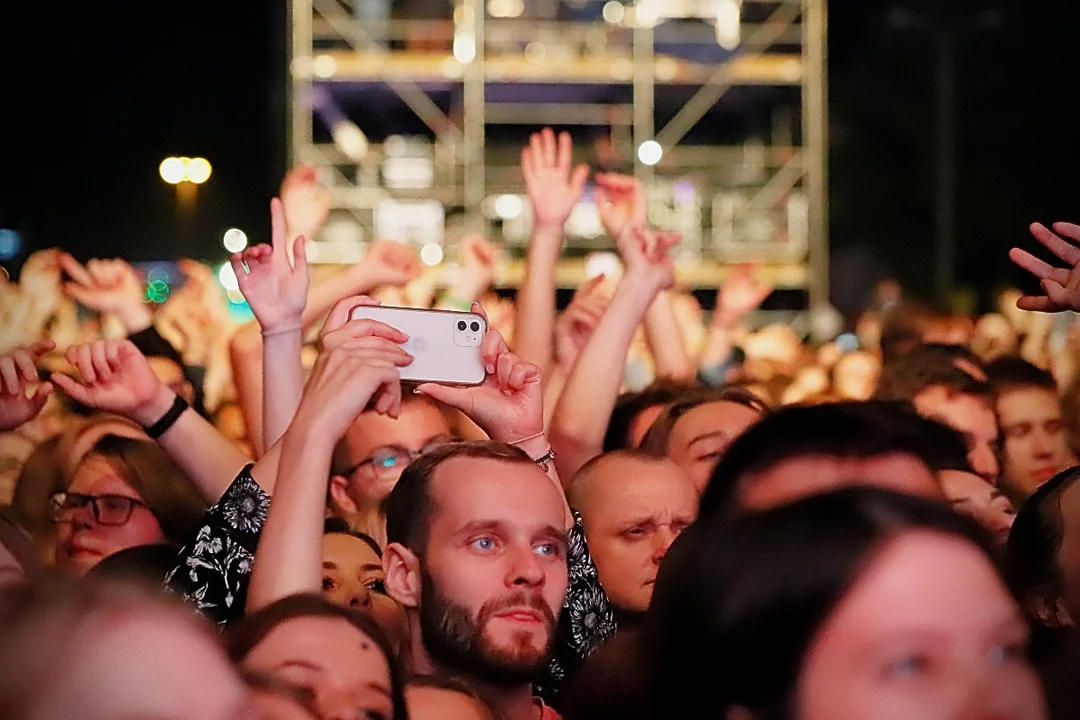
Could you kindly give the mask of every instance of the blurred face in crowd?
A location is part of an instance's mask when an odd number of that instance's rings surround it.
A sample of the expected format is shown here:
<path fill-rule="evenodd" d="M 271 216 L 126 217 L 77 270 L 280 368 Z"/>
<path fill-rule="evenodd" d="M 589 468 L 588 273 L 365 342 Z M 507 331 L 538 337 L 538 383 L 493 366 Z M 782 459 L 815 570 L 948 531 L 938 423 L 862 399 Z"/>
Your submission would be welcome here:
<path fill-rule="evenodd" d="M 366 611 L 386 635 L 395 649 L 400 649 L 405 630 L 405 616 L 400 604 L 387 594 L 385 586 L 385 575 L 379 555 L 363 540 L 345 533 L 326 533 L 322 540 L 322 594 L 324 598 L 338 605 Z"/>
<path fill-rule="evenodd" d="M 1015 518 L 1015 509 L 1011 501 L 996 487 L 977 474 L 959 470 L 944 470 L 937 473 L 939 481 L 946 498 L 956 510 L 974 519 L 994 534 L 999 543 L 1003 545 L 1007 540 Z"/>
<path fill-rule="evenodd" d="M 112 462 L 98 454 L 91 454 L 80 463 L 65 494 L 55 499 L 67 498 L 62 507 L 54 506 L 54 519 L 58 526 L 57 566 L 67 574 L 83 575 L 103 559 L 127 548 L 164 542 L 165 538 L 161 525 L 139 495 L 122 477 Z"/>
<path fill-rule="evenodd" d="M 219 408 L 214 417 L 214 424 L 218 431 L 252 458 L 253 450 L 241 409 L 237 403 L 229 403 Z"/>
<path fill-rule="evenodd" d="M 840 458 L 827 455 L 814 455 L 792 458 L 762 472 L 740 479 L 738 490 L 739 504 L 747 508 L 765 509 L 792 502 L 798 499 L 848 486 L 869 486 L 937 500 L 942 498 L 941 490 L 933 473 L 920 458 L 904 453 L 893 453 L 863 458 Z"/>
<path fill-rule="evenodd" d="M 186 379 L 182 367 L 173 360 L 158 356 L 148 356 L 147 359 L 150 366 L 157 378 L 174 392 L 190 403 L 194 401 L 194 388 Z"/>
<path fill-rule="evenodd" d="M 834 391 L 841 399 L 862 401 L 867 400 L 872 396 L 876 387 L 881 367 L 880 361 L 872 354 L 862 351 L 858 351 L 845 354 L 839 358 L 834 369 Z"/>
<path fill-rule="evenodd" d="M 282 682 L 311 692 L 314 706 L 321 718 L 347 718 L 362 717 L 389 720 L 393 715 L 390 668 L 388 660 L 376 642 L 365 633 L 343 618 L 309 616 L 294 617 L 276 626 L 255 646 L 243 661 L 243 669 L 272 677 Z"/>
<path fill-rule="evenodd" d="M 5 589 L 21 584 L 26 579 L 24 570 L 21 564 L 18 560 L 6 546 L 0 543 L 0 596 Z"/>
<path fill-rule="evenodd" d="M 699 494 L 704 491 L 715 466 L 731 442 L 757 421 L 761 414 L 756 410 L 734 402 L 721 401 L 702 404 L 688 411 L 679 418 L 672 428 L 668 443 L 668 455 L 690 479 Z"/>
<path fill-rule="evenodd" d="M 1026 658 L 1028 629 L 1022 615 L 984 552 L 964 541 L 933 532 L 907 532 L 875 552 L 870 565 L 835 608 L 812 641 L 802 667 L 797 691 L 795 716 L 801 720 L 959 720 L 990 717 L 999 720 L 1040 720 L 1046 717 L 1040 682 Z"/>
<path fill-rule="evenodd" d="M 1030 386 L 1008 390 L 998 395 L 996 404 L 1003 437 L 1004 462 L 1002 480 L 1019 499 L 1027 498 L 1039 487 L 1059 472 L 1069 467 L 1074 459 L 1068 447 L 1061 407 L 1055 392 L 1042 388 Z"/>
<path fill-rule="evenodd" d="M 398 420 L 373 412 L 362 413 L 354 422 L 337 448 L 335 467 L 348 481 L 348 494 L 353 504 L 361 508 L 378 507 L 393 488 L 405 467 L 412 461 L 412 454 L 421 452 L 425 447 L 452 439 L 452 430 L 446 418 L 435 404 L 426 398 L 409 395 L 402 405 Z"/>
<path fill-rule="evenodd" d="M 568 580 L 565 510 L 561 493 L 543 472 L 531 464 L 506 462 L 492 459 L 455 458 L 441 464 L 430 483 L 435 509 L 431 519 L 427 547 L 421 558 L 420 624 L 424 646 L 433 660 L 451 670 L 468 673 L 489 682 L 512 685 L 532 681 L 546 668 Z"/>
<path fill-rule="evenodd" d="M 62 664 L 56 671 L 58 679 L 40 694 L 36 707 L 26 713 L 26 718 L 79 718 L 83 720 L 115 720 L 119 718 L 167 718 L 171 720 L 229 720 L 250 716 L 246 689 L 211 633 L 186 614 L 155 609 L 134 609 L 110 613 L 76 630 Z"/>
<path fill-rule="evenodd" d="M 997 484 L 999 470 L 996 449 L 999 437 L 997 420 L 989 401 L 981 396 L 951 393 L 944 387 L 937 386 L 924 389 L 913 397 L 915 409 L 922 416 L 942 422 L 963 434 L 968 446 L 968 459 L 974 471 L 992 484 Z"/>
<path fill-rule="evenodd" d="M 476 699 L 462 692 L 445 688 L 418 686 L 407 686 L 405 692 L 406 703 L 410 720 L 491 720 L 492 716 L 488 709 Z"/>
<path fill-rule="evenodd" d="M 1059 598 L 1060 604 L 1069 625 L 1074 625 L 1080 618 L 1080 483 L 1073 483 L 1061 493 L 1060 500 L 1061 527 L 1063 531 L 1057 559 L 1062 581 L 1063 597 Z"/>
<path fill-rule="evenodd" d="M 590 552 L 597 566 L 600 581 L 614 606 L 625 612 L 644 613 L 649 607 L 657 574 L 662 560 L 673 541 L 697 517 L 698 493 L 679 468 L 667 459 L 653 460 L 613 456 L 602 460 L 575 479 L 571 494 L 575 509 L 581 514 Z"/>

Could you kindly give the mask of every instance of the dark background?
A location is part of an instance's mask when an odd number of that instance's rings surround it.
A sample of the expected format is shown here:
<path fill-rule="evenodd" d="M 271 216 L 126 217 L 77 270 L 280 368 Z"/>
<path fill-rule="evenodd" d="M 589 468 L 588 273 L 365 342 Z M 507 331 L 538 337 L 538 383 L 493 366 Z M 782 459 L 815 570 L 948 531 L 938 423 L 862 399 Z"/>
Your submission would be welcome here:
<path fill-rule="evenodd" d="M 9 265 L 14 272 L 27 251 L 56 244 L 82 258 L 120 256 L 140 261 L 187 256 L 216 261 L 223 259 L 220 236 L 227 226 L 243 227 L 254 240 L 268 236 L 268 203 L 285 169 L 285 4 L 191 1 L 184 3 L 6 3 L 0 14 L 0 227 L 16 228 L 24 237 L 24 252 Z M 1020 280 L 1005 256 L 1012 244 L 1031 244 L 1025 226 L 1032 221 L 1079 220 L 1076 117 L 1069 101 L 1077 86 L 1076 31 L 1080 2 L 1031 3 L 1018 0 L 830 0 L 831 234 L 835 296 L 846 305 L 881 276 L 893 274 L 914 291 L 929 292 L 932 278 L 934 135 L 934 49 L 927 33 L 897 24 L 890 8 L 902 7 L 933 22 L 951 22 L 957 27 L 957 188 L 958 282 L 987 296 L 998 284 Z M 214 164 L 212 181 L 200 188 L 197 220 L 179 223 L 173 189 L 159 180 L 157 166 L 166 155 L 205 156 Z"/>

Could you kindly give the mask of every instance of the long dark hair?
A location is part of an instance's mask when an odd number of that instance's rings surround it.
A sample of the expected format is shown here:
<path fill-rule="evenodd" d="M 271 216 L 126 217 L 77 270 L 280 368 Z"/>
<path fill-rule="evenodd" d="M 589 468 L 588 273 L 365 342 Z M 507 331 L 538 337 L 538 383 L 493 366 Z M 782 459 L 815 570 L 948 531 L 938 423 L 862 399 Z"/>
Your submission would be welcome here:
<path fill-rule="evenodd" d="M 910 530 L 928 530 L 956 537 L 980 548 L 992 564 L 993 544 L 981 526 L 941 504 L 878 489 L 859 487 L 818 495 L 763 512 L 713 520 L 708 519 L 684 532 L 670 549 L 660 571 L 642 639 L 654 704 L 653 717 L 693 717 L 701 707 L 712 707 L 719 718 L 729 709 L 741 706 L 763 720 L 781 720 L 792 717 L 793 698 L 808 647 L 822 625 L 866 567 L 874 552 L 890 539 Z"/>
<path fill-rule="evenodd" d="M 1049 611 L 1064 592 L 1065 581 L 1058 557 L 1064 535 L 1064 520 L 1061 507 L 1061 496 L 1080 479 L 1080 467 L 1074 467 L 1060 473 L 1038 488 L 1019 509 L 1009 536 L 1005 553 L 1005 574 L 1010 588 L 1032 618 L 1045 625 L 1049 624 L 1046 618 L 1036 617 L 1035 609 L 1041 602 Z"/>
<path fill-rule="evenodd" d="M 340 606 L 313 594 L 299 594 L 281 599 L 252 614 L 245 617 L 226 631 L 224 638 L 227 652 L 233 663 L 239 666 L 255 647 L 276 628 L 295 618 L 312 617 L 344 620 L 370 638 L 381 650 L 389 666 L 391 681 L 391 692 L 394 709 L 393 720 L 408 720 L 404 696 L 403 673 L 386 636 L 367 614 L 353 609 Z"/>

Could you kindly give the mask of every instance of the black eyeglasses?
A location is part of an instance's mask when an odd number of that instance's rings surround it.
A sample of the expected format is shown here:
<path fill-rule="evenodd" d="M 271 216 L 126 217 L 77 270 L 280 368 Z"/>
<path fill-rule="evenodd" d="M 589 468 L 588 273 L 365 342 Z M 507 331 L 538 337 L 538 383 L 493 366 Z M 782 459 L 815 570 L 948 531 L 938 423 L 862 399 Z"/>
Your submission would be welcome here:
<path fill-rule="evenodd" d="M 95 520 L 98 524 L 106 526 L 123 526 L 129 521 L 133 512 L 136 507 L 147 507 L 143 502 L 129 497 L 118 495 L 102 495 L 94 496 L 77 493 L 68 493 L 63 492 L 53 494 L 50 499 L 50 518 L 55 523 L 68 521 L 72 512 L 90 505 Z"/>
<path fill-rule="evenodd" d="M 434 440 L 425 445 L 418 451 L 395 445 L 385 446 L 376 449 L 365 459 L 354 465 L 342 470 L 340 474 L 345 477 L 350 477 L 356 472 L 362 470 L 379 479 L 389 478 L 399 474 L 418 457 L 430 449 L 445 444 L 455 442 L 454 438 L 447 437 Z"/>

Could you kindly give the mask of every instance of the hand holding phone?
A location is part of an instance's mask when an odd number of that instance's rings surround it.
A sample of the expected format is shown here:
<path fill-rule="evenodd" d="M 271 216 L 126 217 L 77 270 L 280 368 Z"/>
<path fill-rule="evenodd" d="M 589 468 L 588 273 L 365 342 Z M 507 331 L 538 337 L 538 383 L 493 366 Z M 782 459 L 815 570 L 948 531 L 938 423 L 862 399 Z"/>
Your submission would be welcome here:
<path fill-rule="evenodd" d="M 510 351 L 501 335 L 496 331 L 489 331 L 484 338 L 482 352 L 486 375 L 481 385 L 470 387 L 455 387 L 432 383 L 420 385 L 415 390 L 462 412 L 488 434 L 489 438 L 497 442 L 512 444 L 528 439 L 538 438 L 544 429 L 542 373 L 539 367 L 523 360 Z"/>
<path fill-rule="evenodd" d="M 482 314 L 373 305 L 365 305 L 354 309 L 349 316 L 351 320 L 364 319 L 375 320 L 398 330 L 408 337 L 400 346 L 413 357 L 412 362 L 400 368 L 401 382 L 422 383 L 436 383 L 444 385 L 473 386 L 484 382 L 486 372 L 481 348 L 487 329 L 487 320 Z"/>

